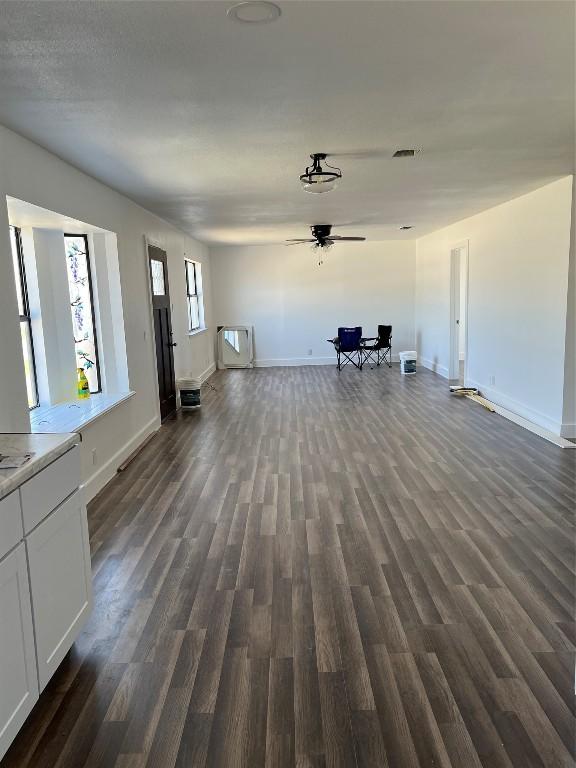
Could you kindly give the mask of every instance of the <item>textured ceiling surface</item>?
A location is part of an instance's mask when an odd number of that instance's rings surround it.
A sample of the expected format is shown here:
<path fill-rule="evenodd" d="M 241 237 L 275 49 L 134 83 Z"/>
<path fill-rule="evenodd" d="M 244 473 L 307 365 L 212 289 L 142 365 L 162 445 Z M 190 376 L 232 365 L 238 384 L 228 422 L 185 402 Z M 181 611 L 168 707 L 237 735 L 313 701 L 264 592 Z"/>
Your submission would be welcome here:
<path fill-rule="evenodd" d="M 570 2 L 379 2 L 281 1 L 282 17 L 266 25 L 244 25 L 227 18 L 228 2 L 0 2 L 0 122 L 33 140 L 206 242 L 235 243 L 278 242 L 285 238 L 305 236 L 311 223 L 334 223 L 339 234 L 365 234 L 374 239 L 415 237 L 531 190 L 573 171 L 574 139 L 574 5 Z M 343 169 L 343 181 L 336 191 L 316 197 L 302 192 L 297 178 L 315 150 L 335 153 L 333 161 Z M 423 148 L 415 159 L 391 159 L 394 150 L 406 147 Z M 415 225 L 410 233 L 397 231 L 402 224 Z"/>

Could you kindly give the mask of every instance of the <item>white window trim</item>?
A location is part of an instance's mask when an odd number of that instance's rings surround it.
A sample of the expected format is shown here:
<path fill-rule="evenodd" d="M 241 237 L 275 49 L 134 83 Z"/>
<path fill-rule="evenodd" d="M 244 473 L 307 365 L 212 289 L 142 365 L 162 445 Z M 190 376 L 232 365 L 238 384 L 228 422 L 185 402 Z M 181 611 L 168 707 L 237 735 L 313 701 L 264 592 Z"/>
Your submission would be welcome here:
<path fill-rule="evenodd" d="M 208 330 L 205 322 L 202 266 L 202 262 L 196 260 L 185 256 L 184 258 L 185 268 L 186 303 L 187 319 L 188 328 L 190 321 L 188 305 L 188 293 L 187 272 L 186 261 L 195 265 L 196 294 L 198 301 L 199 327 L 192 330 L 187 330 L 188 336 L 193 336 L 206 330 Z"/>
<path fill-rule="evenodd" d="M 192 331 L 188 331 L 188 336 L 191 337 L 201 334 L 209 330 L 207 326 L 204 326 L 199 328 Z"/>
<path fill-rule="evenodd" d="M 27 225 L 21 228 L 23 250 L 31 318 L 39 406 L 34 410 L 43 409 L 42 420 L 51 407 L 70 406 L 74 412 L 78 401 L 71 402 L 77 377 L 66 263 L 65 233 L 56 219 L 55 226 L 46 228 Z M 103 394 L 113 399 L 122 399 L 130 391 L 126 359 L 124 322 L 118 260 L 116 234 L 104 230 L 91 232 L 89 227 L 72 225 L 72 233 L 86 235 L 88 242 L 89 265 L 92 289 L 94 332 L 97 339 L 101 393 L 93 393 L 92 397 Z M 101 315 L 102 301 L 104 308 L 104 321 Z M 31 420 L 36 422 L 36 413 Z"/>

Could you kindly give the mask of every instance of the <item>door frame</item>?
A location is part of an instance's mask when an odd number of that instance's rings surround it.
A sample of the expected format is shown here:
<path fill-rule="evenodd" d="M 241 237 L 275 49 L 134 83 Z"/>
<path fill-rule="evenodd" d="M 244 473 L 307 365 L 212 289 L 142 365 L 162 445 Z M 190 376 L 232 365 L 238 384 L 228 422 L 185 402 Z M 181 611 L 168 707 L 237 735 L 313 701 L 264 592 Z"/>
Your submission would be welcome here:
<path fill-rule="evenodd" d="M 459 326 L 460 314 L 461 258 L 465 259 L 464 282 L 466 293 L 464 311 L 465 332 L 464 337 L 464 382 L 467 383 L 468 353 L 468 335 L 469 331 L 468 322 L 469 288 L 469 259 L 470 253 L 469 240 L 465 239 L 454 244 L 450 249 L 450 303 L 449 348 L 449 364 L 448 379 L 453 380 L 459 380 L 460 361 L 459 356 L 460 348 L 459 339 L 460 331 Z"/>
<path fill-rule="evenodd" d="M 156 409 L 156 418 L 161 424 L 162 420 L 160 405 L 160 392 L 158 379 L 157 360 L 155 338 L 154 311 L 153 303 L 152 284 L 150 269 L 149 245 L 167 253 L 165 246 L 158 241 L 145 234 L 143 235 L 144 245 L 144 263 L 147 292 L 148 322 L 148 328 L 145 332 L 148 336 L 148 347 L 151 353 L 152 366 L 153 372 L 153 381 Z M 170 295 L 170 312 L 172 316 L 172 298 Z M 166 277 L 169 281 L 168 269 L 168 265 L 166 265 Z M 178 400 L 176 387 L 176 408 L 174 413 L 176 413 Z"/>
<path fill-rule="evenodd" d="M 153 385 L 155 398 L 156 412 L 156 416 L 159 422 L 161 420 L 160 411 L 160 401 L 155 344 L 155 337 L 154 320 L 152 296 L 152 287 L 149 262 L 149 245 L 156 247 L 161 248 L 160 243 L 143 234 L 144 248 L 144 267 L 147 290 L 148 327 L 145 331 L 145 339 L 148 343 L 148 347 L 150 351 L 154 374 L 153 377 Z"/>

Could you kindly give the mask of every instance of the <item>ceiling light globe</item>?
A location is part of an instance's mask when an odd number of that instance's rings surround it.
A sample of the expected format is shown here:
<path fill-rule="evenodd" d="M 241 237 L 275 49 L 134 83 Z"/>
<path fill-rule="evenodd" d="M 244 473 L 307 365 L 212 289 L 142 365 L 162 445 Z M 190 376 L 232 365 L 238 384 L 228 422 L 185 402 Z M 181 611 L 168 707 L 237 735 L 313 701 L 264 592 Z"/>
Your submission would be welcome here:
<path fill-rule="evenodd" d="M 304 191 L 316 194 L 332 191 L 337 185 L 342 176 L 341 170 L 334 166 L 329 165 L 326 161 L 327 153 L 315 153 L 310 156 L 312 164 L 306 168 L 304 173 L 299 176 Z"/>
<path fill-rule="evenodd" d="M 303 191 L 315 194 L 320 194 L 334 190 L 338 185 L 338 179 L 330 178 L 323 180 L 315 177 L 314 180 L 301 180 Z"/>
<path fill-rule="evenodd" d="M 281 15 L 281 10 L 279 6 L 267 0 L 245 0 L 234 5 L 227 10 L 227 15 L 234 20 L 242 23 L 251 24 L 262 24 L 271 22 L 277 20 Z"/>

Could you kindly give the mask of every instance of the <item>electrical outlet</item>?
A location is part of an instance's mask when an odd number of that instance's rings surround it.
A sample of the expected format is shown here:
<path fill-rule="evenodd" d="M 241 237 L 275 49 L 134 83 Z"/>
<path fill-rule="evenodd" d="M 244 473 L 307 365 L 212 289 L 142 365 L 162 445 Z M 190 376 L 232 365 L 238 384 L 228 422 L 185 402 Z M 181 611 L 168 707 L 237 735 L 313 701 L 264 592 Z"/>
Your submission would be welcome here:
<path fill-rule="evenodd" d="M 92 449 L 91 456 L 92 454 L 92 465 L 94 465 L 94 467 L 97 463 L 97 453 L 96 449 Z"/>
<path fill-rule="evenodd" d="M 312 356 L 313 355 L 313 351 L 314 350 L 310 349 L 308 351 L 308 356 Z"/>

